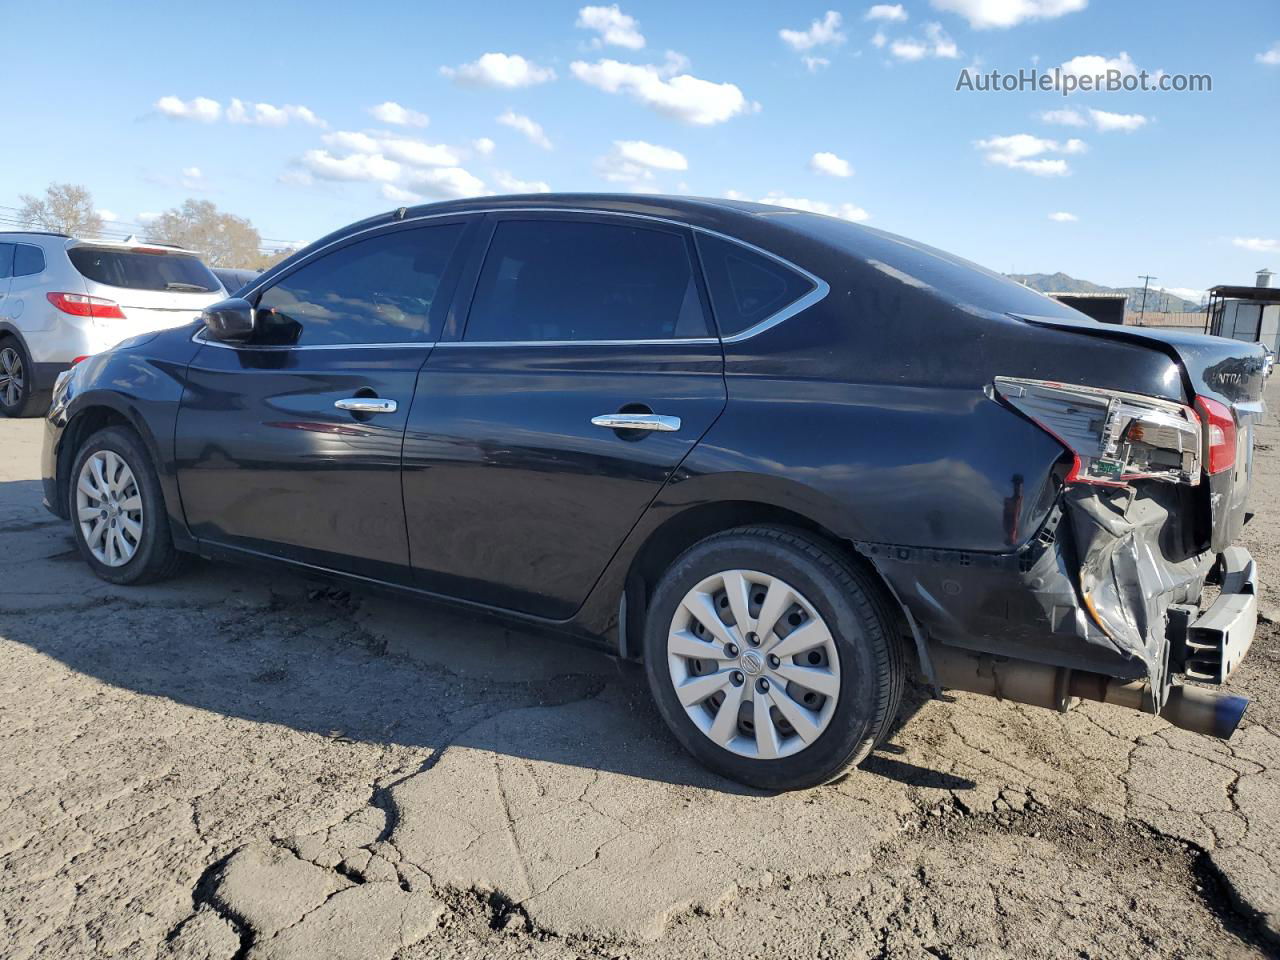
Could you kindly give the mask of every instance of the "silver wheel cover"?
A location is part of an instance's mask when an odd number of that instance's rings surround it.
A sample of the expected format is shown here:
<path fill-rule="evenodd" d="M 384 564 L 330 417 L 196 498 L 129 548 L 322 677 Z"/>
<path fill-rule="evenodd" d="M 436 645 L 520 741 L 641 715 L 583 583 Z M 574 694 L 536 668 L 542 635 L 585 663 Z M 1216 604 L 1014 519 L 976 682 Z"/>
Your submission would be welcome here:
<path fill-rule="evenodd" d="M 25 383 L 23 367 L 21 357 L 13 347 L 6 347 L 0 350 L 0 401 L 6 406 L 11 408 L 17 406 L 22 396 Z"/>
<path fill-rule="evenodd" d="M 92 454 L 82 466 L 76 488 L 76 519 L 85 542 L 96 559 L 108 567 L 122 567 L 133 558 L 141 541 L 144 519 L 142 499 L 134 473 L 122 457 L 110 450 L 101 450 Z"/>
<path fill-rule="evenodd" d="M 797 754 L 813 743 L 829 725 L 840 696 L 840 662 L 834 639 L 818 611 L 801 593 L 778 578 L 755 571 L 730 570 L 707 577 L 687 593 L 672 618 L 667 641 L 668 665 L 675 693 L 690 719 L 707 738 L 734 754 L 755 759 L 773 759 Z"/>

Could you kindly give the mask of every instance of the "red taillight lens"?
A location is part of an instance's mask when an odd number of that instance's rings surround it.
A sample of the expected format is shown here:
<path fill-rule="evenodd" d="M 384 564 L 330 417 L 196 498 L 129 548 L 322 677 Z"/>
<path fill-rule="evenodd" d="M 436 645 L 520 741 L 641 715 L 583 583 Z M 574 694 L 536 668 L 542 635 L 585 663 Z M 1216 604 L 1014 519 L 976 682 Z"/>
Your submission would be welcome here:
<path fill-rule="evenodd" d="M 57 309 L 70 315 L 98 319 L 125 319 L 125 315 L 118 304 L 113 301 L 81 294 L 62 292 L 51 292 L 46 295 L 49 302 Z"/>
<path fill-rule="evenodd" d="M 87 359 L 88 359 L 88 355 L 82 355 L 74 358 L 71 362 L 71 366 L 75 367 L 74 366 Z"/>
<path fill-rule="evenodd" d="M 1237 428 L 1233 412 L 1224 404 L 1211 398 L 1201 396 L 1196 398 L 1195 406 L 1205 425 L 1205 440 L 1207 451 L 1205 463 L 1207 472 L 1211 475 L 1218 474 L 1234 467 L 1236 458 Z"/>

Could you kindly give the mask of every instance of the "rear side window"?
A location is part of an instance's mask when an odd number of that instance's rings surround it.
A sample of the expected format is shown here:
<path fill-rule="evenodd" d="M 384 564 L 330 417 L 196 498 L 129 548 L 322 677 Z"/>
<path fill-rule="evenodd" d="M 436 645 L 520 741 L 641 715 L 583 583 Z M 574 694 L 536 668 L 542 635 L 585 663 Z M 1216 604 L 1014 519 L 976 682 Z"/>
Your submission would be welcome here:
<path fill-rule="evenodd" d="M 15 247 L 13 267 L 13 277 L 19 277 L 40 274 L 45 270 L 45 260 L 43 252 L 40 248 L 27 244 L 17 244 Z"/>
<path fill-rule="evenodd" d="M 0 279 L 8 279 L 12 276 L 12 272 L 14 253 L 14 244 L 10 243 L 0 243 Z"/>
<path fill-rule="evenodd" d="M 116 287 L 139 290 L 203 293 L 221 290 L 218 282 L 209 269 L 197 257 L 167 253 L 154 253 L 86 247 L 77 247 L 67 251 L 71 262 L 81 275 L 92 281 Z"/>
<path fill-rule="evenodd" d="M 681 234 L 627 225 L 579 221 L 515 220 L 498 223 L 480 276 L 465 333 L 465 341 L 542 341 L 659 340 L 704 337 L 710 335 L 693 272 L 687 241 Z"/>
<path fill-rule="evenodd" d="M 706 234 L 699 234 L 696 240 L 706 276 L 713 307 L 721 336 L 727 337 L 739 333 L 768 318 L 810 292 L 813 286 L 811 281 L 775 260 L 740 245 Z"/>
<path fill-rule="evenodd" d="M 432 310 L 443 277 L 465 227 L 459 223 L 395 231 L 345 246 L 291 273 L 262 293 L 258 302 L 261 343 L 307 346 L 322 345 L 396 343 L 433 338 Z"/>

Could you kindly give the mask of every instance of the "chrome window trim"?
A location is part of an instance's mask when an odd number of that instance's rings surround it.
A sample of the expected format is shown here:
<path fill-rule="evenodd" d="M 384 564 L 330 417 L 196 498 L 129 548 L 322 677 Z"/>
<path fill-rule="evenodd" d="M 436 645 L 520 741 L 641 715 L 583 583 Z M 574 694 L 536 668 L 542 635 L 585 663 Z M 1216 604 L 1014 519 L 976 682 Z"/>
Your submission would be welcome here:
<path fill-rule="evenodd" d="M 202 326 L 194 332 L 190 338 L 192 342 L 219 348 L 232 350 L 245 349 L 274 351 L 293 350 L 329 350 L 352 349 L 390 349 L 415 347 L 430 348 L 436 346 L 436 342 L 423 340 L 391 342 L 295 345 L 258 345 L 227 343 L 211 340 L 207 336 L 207 329 Z"/>
<path fill-rule="evenodd" d="M 529 207 L 505 208 L 487 208 L 420 215 L 369 227 L 341 237 L 313 251 L 295 265 L 291 270 L 319 256 L 331 248 L 365 234 L 420 221 L 492 214 L 561 213 L 597 216 L 610 216 L 675 226 L 718 238 L 769 258 L 809 280 L 814 286 L 808 293 L 755 324 L 728 337 L 649 340 L 497 341 L 442 341 L 432 344 L 416 341 L 411 344 L 357 344 L 280 347 L 276 349 L 334 349 L 345 347 L 426 345 L 454 347 L 459 346 L 505 346 L 624 345 L 629 344 L 652 345 L 660 343 L 740 343 L 768 330 L 823 300 L 830 292 L 830 285 L 821 278 L 777 254 L 738 238 L 708 228 L 653 215 L 583 208 Z M 247 288 L 244 299 L 256 295 L 265 282 Z M 234 345 L 205 342 L 231 349 L 239 349 Z"/>

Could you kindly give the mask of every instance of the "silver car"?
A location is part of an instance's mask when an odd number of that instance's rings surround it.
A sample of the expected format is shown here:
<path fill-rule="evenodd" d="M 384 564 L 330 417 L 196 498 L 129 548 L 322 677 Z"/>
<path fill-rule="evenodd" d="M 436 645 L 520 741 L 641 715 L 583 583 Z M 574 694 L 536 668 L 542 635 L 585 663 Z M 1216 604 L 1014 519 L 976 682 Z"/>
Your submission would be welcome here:
<path fill-rule="evenodd" d="M 62 234 L 42 232 L 0 232 L 0 415 L 37 416 L 47 409 L 51 390 L 59 373 L 85 358 L 130 337 L 188 323 L 196 318 L 204 307 L 225 297 L 224 287 L 194 252 L 163 244 L 74 239 Z"/>

